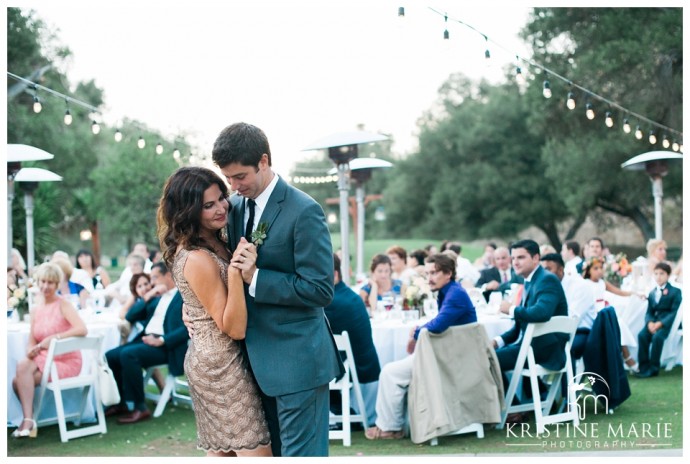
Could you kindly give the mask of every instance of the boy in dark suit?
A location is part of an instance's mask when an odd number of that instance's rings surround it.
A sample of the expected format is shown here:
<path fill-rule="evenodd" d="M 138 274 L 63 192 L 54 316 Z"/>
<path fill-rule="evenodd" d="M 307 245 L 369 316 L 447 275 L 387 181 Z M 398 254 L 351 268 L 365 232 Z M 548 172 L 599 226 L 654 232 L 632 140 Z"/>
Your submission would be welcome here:
<path fill-rule="evenodd" d="M 670 328 L 675 318 L 682 299 L 682 294 L 680 289 L 667 283 L 672 269 L 667 263 L 661 262 L 654 267 L 654 276 L 657 286 L 650 293 L 648 297 L 648 308 L 645 318 L 646 325 L 638 335 L 638 360 L 640 371 L 635 376 L 641 378 L 647 378 L 657 376 L 660 369 L 660 360 L 664 343 L 669 334 Z"/>

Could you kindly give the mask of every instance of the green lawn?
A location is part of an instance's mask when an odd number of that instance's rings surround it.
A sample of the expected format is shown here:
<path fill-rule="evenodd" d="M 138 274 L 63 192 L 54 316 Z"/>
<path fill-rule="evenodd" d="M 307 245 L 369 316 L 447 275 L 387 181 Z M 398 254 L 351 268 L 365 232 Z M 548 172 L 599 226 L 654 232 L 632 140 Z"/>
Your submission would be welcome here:
<path fill-rule="evenodd" d="M 636 449 L 650 449 L 652 445 L 665 444 L 657 449 L 681 449 L 683 432 L 682 413 L 682 368 L 678 367 L 669 373 L 663 372 L 656 378 L 643 380 L 629 377 L 632 396 L 611 415 L 593 415 L 590 410 L 587 415 L 588 431 L 597 426 L 599 439 L 580 437 L 576 440 L 549 440 L 548 446 L 516 446 L 516 444 L 541 443 L 535 439 L 518 439 L 507 435 L 507 431 L 485 427 L 485 439 L 477 439 L 473 434 L 440 438 L 439 446 L 415 445 L 410 440 L 368 441 L 360 430 L 352 434 L 352 447 L 343 447 L 340 441 L 331 441 L 330 452 L 331 456 L 366 456 L 505 453 L 511 454 L 586 450 L 618 451 Z M 57 425 L 41 428 L 37 439 L 12 439 L 8 428 L 8 457 L 72 456 L 203 456 L 202 452 L 195 449 L 196 432 L 193 412 L 188 407 L 168 405 L 162 417 L 132 425 L 118 425 L 115 418 L 108 418 L 108 434 L 75 439 L 63 444 L 60 440 Z M 610 425 L 615 432 L 622 431 L 627 441 L 625 449 L 613 438 L 606 438 Z M 657 433 L 657 424 L 666 424 L 665 435 L 660 438 L 648 436 Z M 642 436 L 646 426 L 647 436 Z"/>

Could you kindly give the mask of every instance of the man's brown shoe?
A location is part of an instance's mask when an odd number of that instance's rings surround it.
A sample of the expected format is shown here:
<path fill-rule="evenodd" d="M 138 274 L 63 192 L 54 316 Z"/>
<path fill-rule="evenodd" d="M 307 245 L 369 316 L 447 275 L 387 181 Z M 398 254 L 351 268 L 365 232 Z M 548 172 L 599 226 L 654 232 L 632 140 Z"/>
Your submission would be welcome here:
<path fill-rule="evenodd" d="M 151 416 L 150 410 L 138 411 L 140 410 L 135 410 L 130 413 L 118 419 L 118 423 L 123 424 L 130 424 L 135 423 L 149 419 Z"/>

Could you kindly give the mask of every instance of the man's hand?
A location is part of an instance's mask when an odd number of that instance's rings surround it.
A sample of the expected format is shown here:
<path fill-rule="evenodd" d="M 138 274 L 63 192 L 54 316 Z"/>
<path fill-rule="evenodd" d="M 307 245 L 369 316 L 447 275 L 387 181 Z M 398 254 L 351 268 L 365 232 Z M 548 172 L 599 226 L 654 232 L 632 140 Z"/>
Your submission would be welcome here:
<path fill-rule="evenodd" d="M 146 335 L 142 337 L 142 341 L 146 344 L 150 346 L 156 347 L 160 347 L 164 345 L 164 340 L 160 337 L 152 335 Z"/>
<path fill-rule="evenodd" d="M 496 340 L 494 338 L 492 341 L 493 348 L 496 349 L 494 350 L 498 349 L 498 345 Z"/>
<path fill-rule="evenodd" d="M 182 312 L 182 319 L 184 324 L 188 331 L 190 338 L 193 337 L 194 332 L 193 327 L 192 321 L 188 314 L 186 305 L 184 304 L 183 303 Z"/>
<path fill-rule="evenodd" d="M 500 312 L 504 313 L 505 314 L 509 314 L 509 309 L 512 305 L 510 301 L 504 300 L 503 300 L 500 305 L 499 308 Z"/>
<path fill-rule="evenodd" d="M 498 281 L 494 280 L 491 281 L 487 283 L 485 289 L 493 291 L 493 290 L 497 290 L 499 286 L 500 285 Z"/>

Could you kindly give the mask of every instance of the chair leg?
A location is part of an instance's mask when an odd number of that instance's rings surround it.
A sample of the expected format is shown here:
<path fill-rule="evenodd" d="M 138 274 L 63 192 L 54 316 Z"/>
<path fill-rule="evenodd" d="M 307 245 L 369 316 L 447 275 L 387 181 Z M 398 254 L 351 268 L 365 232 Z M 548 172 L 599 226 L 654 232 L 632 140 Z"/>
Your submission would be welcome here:
<path fill-rule="evenodd" d="M 350 405 L 350 389 L 346 387 L 341 390 L 342 406 L 342 420 L 343 442 L 343 446 L 347 447 L 351 446 L 351 428 Z"/>
<path fill-rule="evenodd" d="M 58 422 L 61 440 L 64 444 L 68 441 L 66 425 L 66 420 L 64 410 L 64 406 L 62 398 L 62 391 L 57 389 L 53 391 L 55 401 L 55 405 L 58 418 Z"/>
<path fill-rule="evenodd" d="M 164 411 L 165 408 L 170 398 L 173 389 L 175 385 L 175 378 L 170 374 L 168 374 L 164 388 L 157 403 L 153 416 L 156 417 L 160 417 Z"/>

